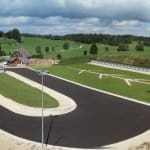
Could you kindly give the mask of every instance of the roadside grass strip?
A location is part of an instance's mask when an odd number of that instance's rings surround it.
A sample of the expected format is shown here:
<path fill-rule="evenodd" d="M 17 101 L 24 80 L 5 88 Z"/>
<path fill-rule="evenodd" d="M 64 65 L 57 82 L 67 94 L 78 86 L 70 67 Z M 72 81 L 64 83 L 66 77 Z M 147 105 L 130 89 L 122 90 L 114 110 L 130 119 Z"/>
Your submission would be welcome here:
<path fill-rule="evenodd" d="M 0 94 L 7 98 L 9 98 L 21 104 L 27 105 L 33 107 L 41 107 L 41 91 L 28 85 L 27 84 L 16 79 L 6 74 L 2 73 L 1 75 L 0 73 Z M 59 105 L 57 101 L 57 100 L 45 93 L 43 93 L 44 95 L 44 107 L 47 108 L 53 108 L 58 106 Z"/>
<path fill-rule="evenodd" d="M 78 73 L 79 75 L 85 72 L 86 73 L 98 75 L 99 79 L 102 79 L 103 77 L 103 76 L 115 78 L 123 80 L 129 87 L 130 85 L 131 87 L 132 83 L 136 82 L 137 83 L 146 84 L 150 85 L 150 80 L 144 79 L 137 79 L 127 78 L 127 76 L 126 75 L 118 74 L 108 74 L 104 73 L 96 72 L 93 70 L 87 70 L 83 69 L 85 70 L 82 69 L 70 67 L 67 68 L 72 69 L 78 71 Z"/>

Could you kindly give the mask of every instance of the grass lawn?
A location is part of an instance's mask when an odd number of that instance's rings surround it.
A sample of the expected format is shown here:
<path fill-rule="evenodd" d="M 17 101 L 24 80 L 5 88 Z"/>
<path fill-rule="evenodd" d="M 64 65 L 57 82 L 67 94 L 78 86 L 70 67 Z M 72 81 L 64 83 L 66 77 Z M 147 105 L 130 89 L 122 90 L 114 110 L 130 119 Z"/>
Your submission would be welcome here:
<path fill-rule="evenodd" d="M 77 59 L 70 59 L 52 67 L 44 68 L 42 69 L 48 70 L 51 72 L 50 73 L 76 82 L 81 83 L 85 85 L 99 89 L 113 93 L 132 98 L 136 99 L 141 101 L 150 102 L 150 84 L 145 84 L 134 82 L 133 81 L 131 86 L 128 86 L 126 82 L 123 80 L 116 78 L 105 76 L 104 75 L 102 79 L 100 79 L 98 74 L 93 74 L 85 72 L 79 74 L 80 70 L 75 70 L 78 69 L 85 70 L 89 70 L 93 72 L 107 74 L 116 74 L 125 75 L 122 77 L 126 78 L 135 79 L 144 79 L 149 81 L 146 81 L 150 83 L 150 76 L 138 73 L 131 72 L 118 70 L 114 69 L 111 69 L 98 66 L 92 65 L 85 63 L 85 59 L 75 58 Z M 75 68 L 77 69 L 71 69 L 71 67 Z"/>
<path fill-rule="evenodd" d="M 1 74 L 0 75 L 0 94 L 13 100 L 19 103 L 30 106 L 35 107 L 41 107 L 41 91 L 26 84 L 18 80 L 3 73 Z M 44 94 L 44 107 L 47 108 L 57 107 L 58 106 L 58 102 L 53 98 L 46 94 Z"/>
<path fill-rule="evenodd" d="M 57 58 L 57 54 L 61 54 L 63 59 L 64 58 L 79 57 L 83 56 L 83 52 L 85 49 L 88 53 L 91 45 L 92 44 L 86 44 L 70 41 L 66 41 L 69 42 L 69 49 L 71 50 L 62 51 L 64 42 L 67 42 L 64 40 L 56 40 L 46 39 L 35 37 L 24 37 L 24 44 L 15 44 L 15 42 L 11 42 L 11 39 L 10 42 L 12 44 L 6 44 L 4 38 L 0 38 L 0 43 L 3 45 L 2 48 L 8 55 L 11 51 L 11 53 L 18 48 L 23 48 L 27 49 L 30 53 L 34 54 L 35 52 L 35 47 L 37 46 L 41 46 L 42 50 L 41 50 L 44 55 L 45 58 Z M 132 42 L 134 43 L 129 44 L 129 51 L 125 52 L 118 52 L 117 50 L 117 46 L 112 46 L 104 44 L 98 43 L 97 42 L 98 50 L 98 57 L 100 58 L 105 56 L 114 55 L 125 55 L 144 56 L 150 56 L 150 47 L 145 47 L 145 50 L 141 52 L 135 50 L 135 45 L 136 47 L 137 42 Z M 51 52 L 47 53 L 45 51 L 45 47 L 49 45 L 50 51 Z M 109 49 L 106 53 L 105 49 L 107 46 Z M 55 49 L 55 51 L 52 51 L 52 47 L 56 48 Z M 82 47 L 79 46 L 81 45 Z"/>

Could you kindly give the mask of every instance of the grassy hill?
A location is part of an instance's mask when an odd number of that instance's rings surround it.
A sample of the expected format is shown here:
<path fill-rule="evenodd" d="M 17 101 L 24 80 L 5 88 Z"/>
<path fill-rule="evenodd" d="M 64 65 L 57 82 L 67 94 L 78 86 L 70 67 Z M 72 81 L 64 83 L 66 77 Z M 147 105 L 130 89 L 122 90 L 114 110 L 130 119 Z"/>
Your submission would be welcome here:
<path fill-rule="evenodd" d="M 108 74 L 120 74 L 125 76 L 130 79 L 138 79 L 143 80 L 149 82 L 149 75 L 141 75 L 134 73 L 122 71 L 116 71 L 112 69 L 106 69 L 102 67 L 98 67 L 87 64 L 89 57 L 89 51 L 91 44 L 86 44 L 70 41 L 68 41 L 70 46 L 68 50 L 63 50 L 63 44 L 67 41 L 61 40 L 56 40 L 46 39 L 34 37 L 24 37 L 24 44 L 19 44 L 13 43 L 7 43 L 3 38 L 3 44 L 2 48 L 8 53 L 18 48 L 24 48 L 33 54 L 35 53 L 35 47 L 40 45 L 42 49 L 42 53 L 45 58 L 56 58 L 59 53 L 62 57 L 62 62 L 58 65 L 52 67 L 42 68 L 48 70 L 53 74 L 84 84 L 93 87 L 114 93 L 133 98 L 143 101 L 150 102 L 150 92 L 149 90 L 150 84 L 133 83 L 132 86 L 128 86 L 123 80 L 109 78 L 105 77 L 101 80 L 97 75 L 92 75 L 89 73 L 85 72 L 80 75 L 78 69 L 88 70 L 95 71 Z M 117 46 L 113 46 L 97 43 L 98 49 L 98 58 L 103 59 L 105 58 L 109 61 L 115 61 L 127 63 L 131 62 L 140 65 L 146 64 L 150 68 L 150 47 L 145 47 L 145 51 L 135 51 L 135 47 L 137 43 L 136 41 L 129 45 L 129 51 L 117 52 Z M 49 46 L 51 52 L 47 53 L 45 51 L 45 46 Z M 83 56 L 83 53 L 86 49 L 87 53 L 88 51 L 87 56 Z M 76 68 L 78 70 L 69 69 L 72 67 Z M 52 51 L 52 47 L 54 47 L 56 51 Z M 108 47 L 108 51 L 106 51 L 106 47 Z"/>
<path fill-rule="evenodd" d="M 26 49 L 32 54 L 36 54 L 35 49 L 38 46 L 42 47 L 41 48 L 42 53 L 44 56 L 44 58 L 52 58 L 56 59 L 58 54 L 61 54 L 62 58 L 63 59 L 70 58 L 79 57 L 83 56 L 83 53 L 86 49 L 87 53 L 87 56 L 89 56 L 89 51 L 91 44 L 85 44 L 71 41 L 59 40 L 54 40 L 35 37 L 24 37 L 24 42 L 23 44 L 19 44 L 14 40 L 10 40 L 2 38 L 0 38 L 0 42 L 2 46 L 2 51 L 3 49 L 6 53 L 8 55 L 17 49 Z M 113 46 L 101 44 L 102 43 L 97 43 L 98 49 L 98 58 L 110 61 L 120 62 L 127 63 L 135 65 L 140 65 L 141 63 L 143 67 L 144 64 L 150 64 L 149 62 L 150 60 L 150 47 L 143 47 L 145 48 L 144 51 L 137 51 L 136 52 L 135 47 L 137 43 L 136 41 L 130 44 L 129 45 L 129 51 L 124 51 L 118 52 L 117 50 L 117 46 Z M 64 50 L 63 48 L 63 44 L 66 42 L 70 43 L 69 44 L 69 48 L 68 50 Z M 49 53 L 46 53 L 45 51 L 45 47 L 46 47 L 48 46 L 50 50 Z M 107 46 L 108 50 L 106 52 L 106 48 Z M 146 66 L 149 67 L 149 65 Z"/>

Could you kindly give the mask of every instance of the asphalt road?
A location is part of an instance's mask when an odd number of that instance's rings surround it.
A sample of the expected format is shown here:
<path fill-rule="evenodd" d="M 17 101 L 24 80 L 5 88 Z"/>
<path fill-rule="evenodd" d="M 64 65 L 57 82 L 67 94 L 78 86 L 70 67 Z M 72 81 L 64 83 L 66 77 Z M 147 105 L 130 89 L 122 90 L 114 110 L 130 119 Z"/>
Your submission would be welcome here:
<path fill-rule="evenodd" d="M 88 148 L 94 148 L 121 141 L 126 139 L 137 135 L 149 129 L 150 129 L 150 107 L 140 104 L 132 102 L 119 98 L 112 96 L 86 88 L 52 77 L 48 76 L 44 76 L 44 84 L 48 87 L 58 91 L 74 99 L 78 106 L 73 112 L 63 115 L 55 117 L 45 117 L 45 141 L 48 140 L 48 143 L 61 146 L 73 147 Z M 16 114 L 9 111 L 2 107 L 0 107 L 0 128 L 15 135 L 28 139 L 41 142 L 41 118 L 35 117 L 29 117 Z M 37 72 L 32 71 L 27 69 L 8 69 L 40 83 L 41 79 Z M 46 138 L 49 133 L 48 139 Z"/>

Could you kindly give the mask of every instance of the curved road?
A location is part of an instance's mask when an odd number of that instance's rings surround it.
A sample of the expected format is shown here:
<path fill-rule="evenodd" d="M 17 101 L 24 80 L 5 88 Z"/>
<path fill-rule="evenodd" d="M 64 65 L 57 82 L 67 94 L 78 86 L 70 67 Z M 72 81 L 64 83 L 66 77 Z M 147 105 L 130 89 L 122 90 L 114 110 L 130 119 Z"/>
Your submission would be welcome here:
<path fill-rule="evenodd" d="M 77 109 L 70 113 L 56 117 L 45 117 L 45 142 L 47 139 L 49 144 L 71 147 L 90 148 L 94 148 L 121 141 L 126 139 L 137 135 L 149 129 L 150 129 L 150 107 L 140 104 L 132 102 L 119 98 L 99 92 L 70 83 L 57 78 L 48 76 L 44 76 L 44 84 L 48 87 L 58 91 L 74 99 L 78 106 Z M 0 128 L 15 135 L 28 139 L 41 142 L 41 118 L 35 117 L 29 117 L 16 114 L 9 111 L 2 107 L 0 107 Z M 17 73 L 40 83 L 41 79 L 39 75 L 35 72 L 31 70 L 27 69 L 7 69 Z M 49 139 L 46 138 L 49 133 Z"/>

